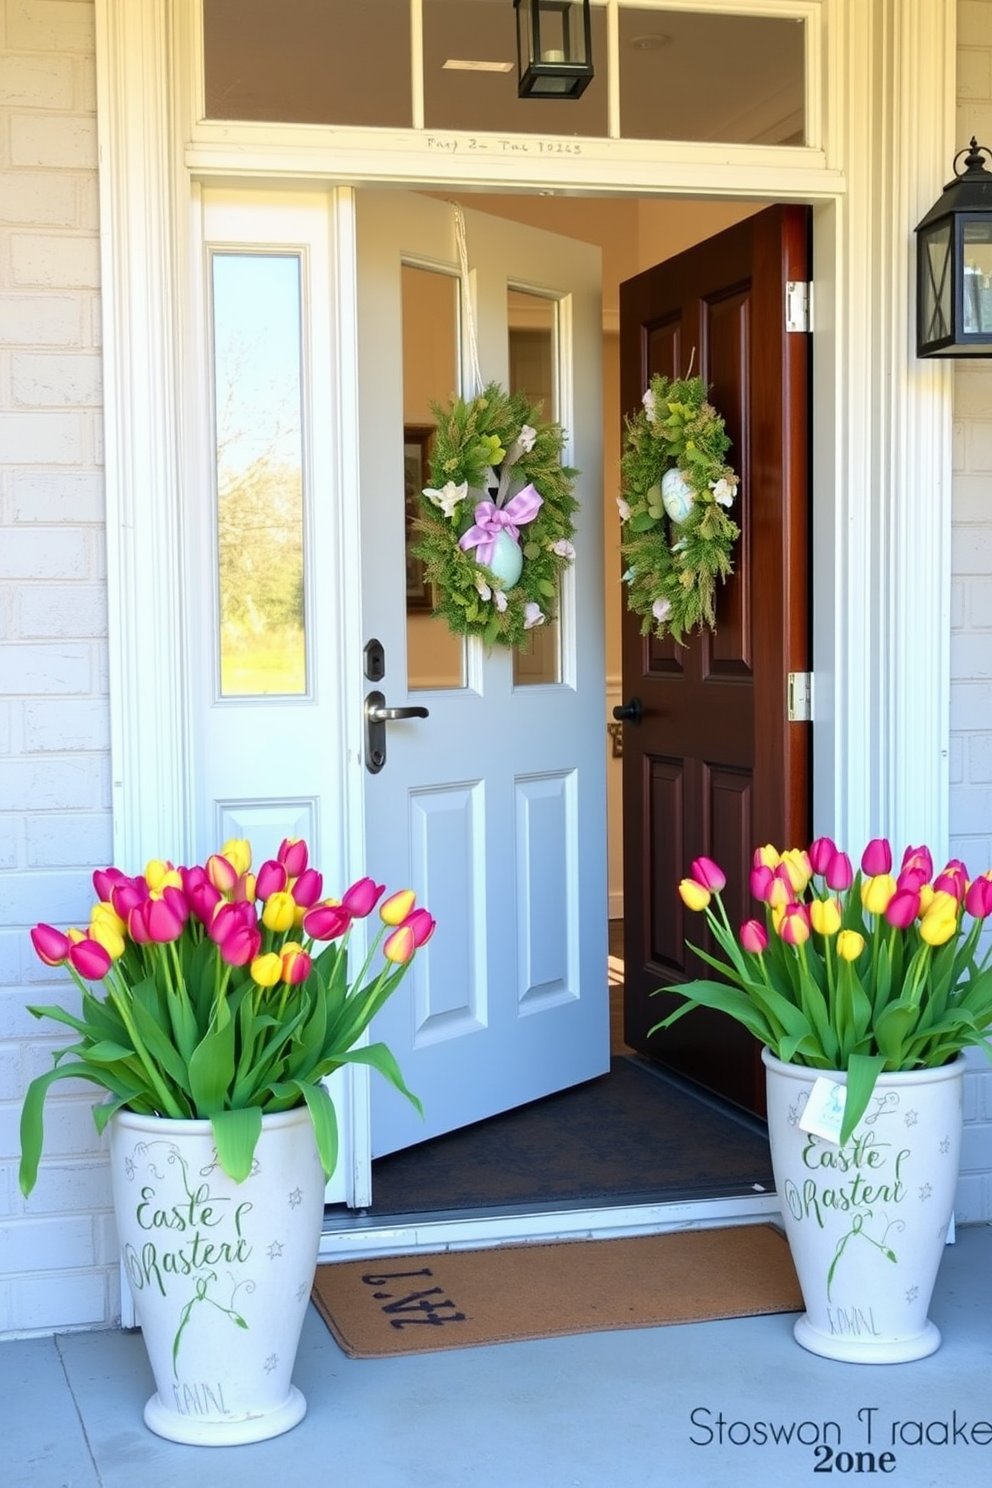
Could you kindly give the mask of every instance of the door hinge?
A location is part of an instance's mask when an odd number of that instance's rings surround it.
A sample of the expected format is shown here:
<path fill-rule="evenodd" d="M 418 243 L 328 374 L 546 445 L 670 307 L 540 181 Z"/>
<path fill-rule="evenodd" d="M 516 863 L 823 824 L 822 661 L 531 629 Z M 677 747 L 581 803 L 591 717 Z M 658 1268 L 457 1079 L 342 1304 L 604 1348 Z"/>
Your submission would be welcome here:
<path fill-rule="evenodd" d="M 813 684 L 813 674 L 809 672 L 789 672 L 787 680 L 787 721 L 811 721 L 813 714 L 812 700 Z"/>
<path fill-rule="evenodd" d="M 811 302 L 812 286 L 806 281 L 787 281 L 786 286 L 786 331 L 791 332 L 808 333 L 811 329 Z"/>

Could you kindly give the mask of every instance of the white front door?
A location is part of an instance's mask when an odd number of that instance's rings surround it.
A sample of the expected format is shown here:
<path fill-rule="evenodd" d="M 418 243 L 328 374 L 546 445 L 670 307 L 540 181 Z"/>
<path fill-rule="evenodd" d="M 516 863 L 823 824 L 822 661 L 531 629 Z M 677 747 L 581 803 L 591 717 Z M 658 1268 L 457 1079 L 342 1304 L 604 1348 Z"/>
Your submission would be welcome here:
<path fill-rule="evenodd" d="M 438 919 L 436 935 L 373 1030 L 390 1045 L 424 1107 L 424 1119 L 382 1080 L 372 1079 L 372 1156 L 379 1156 L 602 1074 L 609 1064 L 605 789 L 605 680 L 603 626 L 600 265 L 598 249 L 482 214 L 466 212 L 464 243 L 472 295 L 459 314 L 460 266 L 455 210 L 450 204 L 410 194 L 368 191 L 357 194 L 358 324 L 363 644 L 378 641 L 385 664 L 381 680 L 372 658 L 365 692 L 380 691 L 388 707 L 424 707 L 429 715 L 386 723 L 384 767 L 364 774 L 367 871 L 391 887 L 412 886 Z M 416 481 L 433 399 L 444 405 L 455 390 L 473 395 L 473 346 L 483 380 L 544 395 L 543 415 L 567 430 L 566 463 L 579 469 L 576 557 L 566 580 L 557 632 L 542 635 L 528 658 L 457 639 L 423 607 L 406 567 L 403 475 Z"/>

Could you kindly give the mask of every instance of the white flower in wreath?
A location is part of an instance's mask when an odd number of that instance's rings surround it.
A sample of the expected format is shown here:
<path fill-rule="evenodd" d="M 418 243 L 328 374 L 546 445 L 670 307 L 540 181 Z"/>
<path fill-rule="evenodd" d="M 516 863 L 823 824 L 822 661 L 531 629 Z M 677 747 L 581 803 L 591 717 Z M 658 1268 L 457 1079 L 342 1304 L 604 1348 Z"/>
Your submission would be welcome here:
<path fill-rule="evenodd" d="M 507 608 L 508 602 L 506 594 L 501 589 L 497 589 L 493 596 L 496 609 L 498 613 L 504 613 Z"/>
<path fill-rule="evenodd" d="M 628 502 L 621 497 L 616 497 L 619 515 L 622 522 L 629 520 L 631 514 L 631 510 Z"/>
<path fill-rule="evenodd" d="M 655 403 L 655 395 L 652 389 L 648 388 L 643 395 L 641 400 L 645 411 L 646 420 L 650 423 L 654 423 L 656 414 Z"/>
<path fill-rule="evenodd" d="M 484 601 L 488 601 L 492 596 L 492 590 L 485 578 L 481 573 L 477 573 L 475 577 L 475 584 L 480 596 Z"/>
<path fill-rule="evenodd" d="M 546 617 L 541 610 L 539 605 L 536 602 L 532 601 L 526 604 L 524 612 L 524 629 L 528 630 L 544 623 Z"/>
<path fill-rule="evenodd" d="M 652 606 L 652 613 L 655 619 L 661 623 L 665 622 L 671 616 L 671 604 L 669 600 L 661 598 L 655 601 Z"/>
<path fill-rule="evenodd" d="M 714 496 L 715 501 L 726 507 L 730 507 L 735 499 L 737 489 L 736 485 L 723 478 L 715 482 L 710 482 L 709 486 Z"/>
<path fill-rule="evenodd" d="M 442 509 L 444 516 L 449 520 L 453 520 L 457 513 L 458 504 L 466 498 L 468 491 L 468 485 L 466 481 L 458 485 L 449 480 L 441 489 L 424 488 L 423 493 L 425 497 Z"/>
<path fill-rule="evenodd" d="M 521 429 L 518 438 L 519 443 L 523 453 L 529 453 L 533 450 L 537 435 L 537 431 L 531 426 L 524 424 Z"/>
<path fill-rule="evenodd" d="M 574 546 L 567 538 L 562 538 L 552 543 L 552 550 L 556 555 L 565 559 L 570 562 L 574 561 L 576 555 Z"/>

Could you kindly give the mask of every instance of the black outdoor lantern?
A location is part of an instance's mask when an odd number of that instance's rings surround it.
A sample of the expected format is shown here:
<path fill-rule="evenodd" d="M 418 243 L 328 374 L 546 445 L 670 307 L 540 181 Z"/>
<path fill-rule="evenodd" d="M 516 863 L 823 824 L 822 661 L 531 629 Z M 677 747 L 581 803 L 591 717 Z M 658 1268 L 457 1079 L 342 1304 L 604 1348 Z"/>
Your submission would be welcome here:
<path fill-rule="evenodd" d="M 986 168 L 983 156 L 992 156 L 992 152 L 972 137 L 969 149 L 959 151 L 954 161 L 955 178 L 945 186 L 941 197 L 918 224 L 917 291 L 917 356 L 922 357 L 992 357 L 992 173 Z M 965 155 L 964 170 L 958 170 L 958 160 Z"/>
<path fill-rule="evenodd" d="M 579 98 L 593 76 L 591 37 L 590 0 L 514 0 L 517 17 L 518 97 Z"/>

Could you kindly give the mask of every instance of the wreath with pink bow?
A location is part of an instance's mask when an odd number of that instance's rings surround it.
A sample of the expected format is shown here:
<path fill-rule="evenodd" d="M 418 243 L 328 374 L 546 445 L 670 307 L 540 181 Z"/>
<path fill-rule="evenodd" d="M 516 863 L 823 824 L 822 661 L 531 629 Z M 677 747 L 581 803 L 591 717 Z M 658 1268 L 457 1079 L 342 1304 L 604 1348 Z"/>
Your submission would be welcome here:
<path fill-rule="evenodd" d="M 573 516 L 579 505 L 571 492 L 577 471 L 560 464 L 565 437 L 560 425 L 540 420 L 540 406 L 531 404 L 524 393 L 509 394 L 492 382 L 474 399 L 453 398 L 447 408 L 432 404 L 436 425 L 430 456 L 430 484 L 421 494 L 414 554 L 421 559 L 434 597 L 433 611 L 457 634 L 479 634 L 486 644 L 526 648 L 531 630 L 556 618 L 562 574 L 575 557 Z"/>

